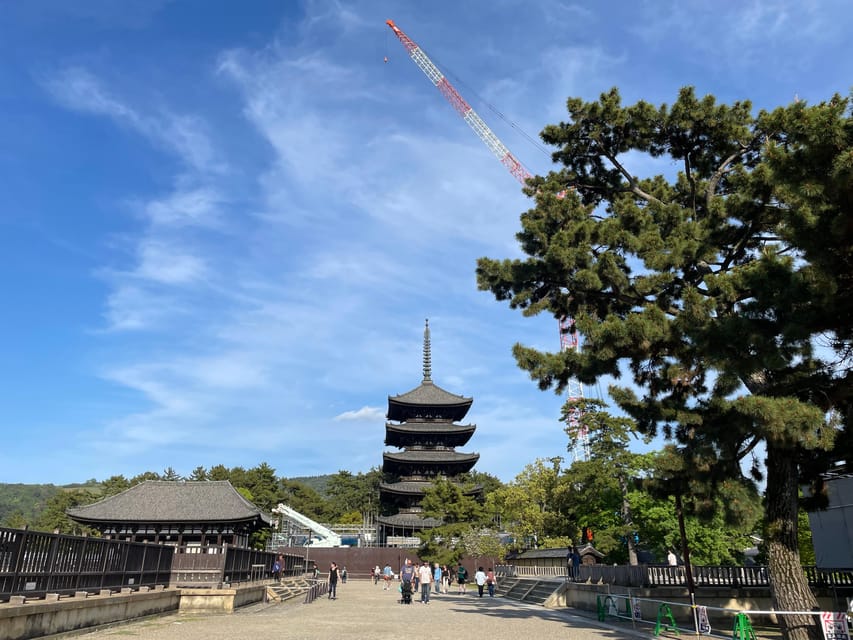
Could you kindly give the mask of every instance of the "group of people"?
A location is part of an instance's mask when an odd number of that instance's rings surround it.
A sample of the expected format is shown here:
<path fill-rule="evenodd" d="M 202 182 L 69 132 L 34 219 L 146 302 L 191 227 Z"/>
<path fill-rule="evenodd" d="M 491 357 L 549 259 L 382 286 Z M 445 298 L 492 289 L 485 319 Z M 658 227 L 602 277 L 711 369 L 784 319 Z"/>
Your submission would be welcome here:
<path fill-rule="evenodd" d="M 400 592 L 409 595 L 420 592 L 420 603 L 429 604 L 431 592 L 448 594 L 453 575 L 447 565 L 414 562 L 410 559 L 406 559 L 399 572 Z M 474 582 L 477 586 L 479 598 L 483 596 L 486 589 L 490 597 L 494 597 L 497 582 L 495 574 L 491 566 L 486 572 L 481 565 L 474 576 Z M 336 562 L 331 562 L 328 575 L 329 592 L 328 597 L 333 600 L 337 599 L 337 587 L 339 582 L 346 583 L 347 577 L 346 566 L 339 568 Z M 383 580 L 383 590 L 391 590 L 395 576 L 389 562 L 382 570 L 378 565 L 371 569 L 371 580 L 374 585 Z M 468 572 L 460 561 L 455 573 L 458 594 L 467 594 Z M 280 575 L 281 569 L 274 568 L 274 574 Z"/>
<path fill-rule="evenodd" d="M 431 592 L 447 594 L 453 579 L 451 569 L 446 565 L 441 566 L 437 563 L 413 563 L 411 559 L 406 560 L 400 571 L 401 592 L 415 593 L 420 591 L 420 603 L 429 604 Z M 481 565 L 474 576 L 474 581 L 477 586 L 479 596 L 483 597 L 484 592 L 487 588 L 490 596 L 494 597 L 497 582 L 495 574 L 491 566 L 486 573 Z M 457 586 L 457 593 L 462 594 L 467 593 L 467 585 L 469 581 L 468 571 L 460 561 L 455 572 L 455 578 Z"/>

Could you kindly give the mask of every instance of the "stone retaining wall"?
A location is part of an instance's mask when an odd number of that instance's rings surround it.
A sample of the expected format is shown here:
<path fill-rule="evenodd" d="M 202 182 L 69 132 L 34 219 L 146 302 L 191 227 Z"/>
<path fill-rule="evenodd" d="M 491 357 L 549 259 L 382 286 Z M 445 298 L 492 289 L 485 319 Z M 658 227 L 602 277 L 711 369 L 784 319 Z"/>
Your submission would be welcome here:
<path fill-rule="evenodd" d="M 60 597 L 56 594 L 50 594 L 44 599 L 27 601 L 23 596 L 15 596 L 8 604 L 0 604 L 0 640 L 23 640 L 115 623 L 153 615 L 175 612 L 232 613 L 236 608 L 264 600 L 267 586 L 266 582 L 220 589 L 169 589 L 161 587 L 150 590 L 143 588 L 135 592 L 125 588 L 121 593 L 104 591 L 97 595 L 79 591 L 74 597 Z"/>

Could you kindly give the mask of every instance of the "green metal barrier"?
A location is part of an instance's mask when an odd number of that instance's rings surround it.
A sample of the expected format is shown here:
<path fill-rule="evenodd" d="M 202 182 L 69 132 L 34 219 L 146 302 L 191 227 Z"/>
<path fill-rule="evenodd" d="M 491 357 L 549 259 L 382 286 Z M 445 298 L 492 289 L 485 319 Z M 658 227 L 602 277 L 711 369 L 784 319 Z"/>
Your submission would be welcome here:
<path fill-rule="evenodd" d="M 745 613 L 739 613 L 734 617 L 732 639 L 735 640 L 757 640 L 750 621 L 748 617 Z"/>
<path fill-rule="evenodd" d="M 678 636 L 679 632 L 669 605 L 664 603 L 659 606 L 655 628 L 654 635 L 658 636 L 662 630 L 674 632 Z"/>

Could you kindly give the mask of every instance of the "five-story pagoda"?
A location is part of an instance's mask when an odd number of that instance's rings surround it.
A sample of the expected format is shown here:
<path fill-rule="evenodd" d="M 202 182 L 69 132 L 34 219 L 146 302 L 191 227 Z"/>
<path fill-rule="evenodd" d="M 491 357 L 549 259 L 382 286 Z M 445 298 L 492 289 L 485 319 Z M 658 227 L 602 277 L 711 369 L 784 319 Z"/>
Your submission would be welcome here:
<path fill-rule="evenodd" d="M 379 516 L 380 539 L 383 543 L 404 546 L 419 543 L 411 537 L 418 531 L 439 526 L 443 522 L 423 515 L 421 503 L 424 492 L 439 476 L 451 479 L 472 469 L 480 454 L 456 452 L 455 448 L 466 444 L 474 433 L 476 425 L 458 425 L 470 409 L 473 399 L 448 392 L 433 383 L 431 376 L 431 353 L 429 324 L 427 319 L 424 334 L 423 359 L 423 379 L 420 385 L 409 392 L 388 398 L 385 445 L 402 451 L 383 453 L 383 471 L 387 477 L 397 478 L 395 482 L 383 482 L 380 486 L 381 513 L 394 514 Z M 479 487 L 469 493 L 479 493 Z"/>

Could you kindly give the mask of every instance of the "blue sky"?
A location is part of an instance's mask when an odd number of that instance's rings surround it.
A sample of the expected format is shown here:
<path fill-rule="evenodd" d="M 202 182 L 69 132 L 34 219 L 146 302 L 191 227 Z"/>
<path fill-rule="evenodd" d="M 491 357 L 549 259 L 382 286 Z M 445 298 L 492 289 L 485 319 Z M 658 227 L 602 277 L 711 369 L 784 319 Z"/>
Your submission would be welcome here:
<path fill-rule="evenodd" d="M 547 317 L 525 319 L 475 288 L 475 260 L 519 256 L 514 236 L 528 202 L 515 182 L 408 57 L 384 22 L 391 18 L 440 65 L 471 104 L 533 174 L 550 170 L 549 156 L 524 139 L 565 118 L 566 97 L 593 98 L 616 85 L 626 101 L 672 102 L 684 84 L 725 101 L 751 99 L 757 108 L 771 108 L 800 98 L 814 103 L 853 86 L 853 11 L 846 2 L 758 1 L 539 2 L 500 0 L 462 2 L 147 0 L 32 0 L 4 3 L 0 23 L 0 353 L 0 482 L 71 482 L 173 468 L 186 475 L 199 465 L 253 466 L 265 461 L 287 478 L 380 466 L 387 398 L 420 384 L 423 320 L 430 317 L 434 381 L 449 391 L 475 397 L 469 420 L 479 426 L 466 450 L 482 454 L 477 469 L 509 481 L 535 458 L 568 455 L 558 411 L 564 399 L 539 390 L 513 363 L 513 343 L 558 350 L 557 322 Z M 653 170 L 637 160 L 632 172 Z"/>

